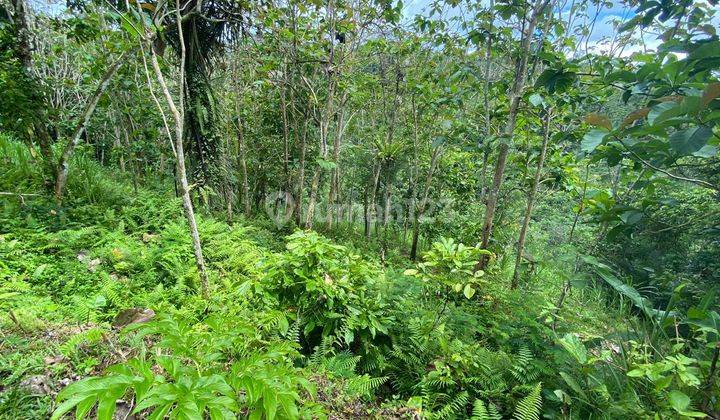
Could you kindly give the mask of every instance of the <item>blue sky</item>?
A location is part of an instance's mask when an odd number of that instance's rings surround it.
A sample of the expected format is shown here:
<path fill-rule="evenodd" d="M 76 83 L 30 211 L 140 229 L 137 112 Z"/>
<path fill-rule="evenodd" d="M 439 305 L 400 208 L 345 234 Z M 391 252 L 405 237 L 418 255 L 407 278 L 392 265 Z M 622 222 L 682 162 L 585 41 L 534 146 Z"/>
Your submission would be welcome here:
<path fill-rule="evenodd" d="M 611 7 L 602 6 L 599 11 L 598 17 L 592 32 L 589 38 L 589 45 L 591 48 L 600 44 L 603 39 L 613 38 L 615 30 L 612 24 L 613 20 L 627 20 L 634 16 L 633 8 L 626 7 L 622 2 L 618 1 L 613 3 Z M 432 0 L 404 0 L 404 12 L 406 19 L 411 20 L 417 14 L 428 14 L 428 5 L 432 3 Z M 591 5 L 588 14 L 592 16 L 596 13 L 595 5 Z M 571 1 L 568 1 L 567 9 L 569 10 Z M 447 15 L 452 15 L 454 11 L 450 10 Z M 638 49 L 636 48 L 630 48 L 628 52 Z M 653 42 L 650 41 L 648 46 L 652 46 Z M 489 0 L 480 0 L 489 3 Z"/>

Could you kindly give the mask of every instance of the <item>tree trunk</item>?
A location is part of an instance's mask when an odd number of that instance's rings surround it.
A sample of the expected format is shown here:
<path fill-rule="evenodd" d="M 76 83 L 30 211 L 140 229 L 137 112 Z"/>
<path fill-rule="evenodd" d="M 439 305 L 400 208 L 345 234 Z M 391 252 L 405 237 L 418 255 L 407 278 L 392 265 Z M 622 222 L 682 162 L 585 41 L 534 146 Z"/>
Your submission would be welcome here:
<path fill-rule="evenodd" d="M 237 138 L 239 155 L 238 158 L 241 171 L 242 185 L 243 190 L 242 201 L 245 217 L 248 218 L 251 216 L 251 208 L 250 191 L 248 179 L 248 174 L 243 129 L 242 121 L 239 121 L 239 124 Z"/>
<path fill-rule="evenodd" d="M 316 204 L 317 194 L 319 186 L 319 182 L 321 173 L 321 169 L 319 166 L 314 172 L 311 185 L 311 189 L 308 206 L 305 222 L 305 229 L 312 229 L 313 225 L 314 213 Z"/>
<path fill-rule="evenodd" d="M 490 74 L 492 51 L 492 34 L 488 35 L 487 47 L 485 57 L 486 60 L 485 67 L 483 91 L 484 100 L 485 134 L 485 141 L 489 142 L 491 131 L 490 102 L 489 98 Z M 484 145 L 482 168 L 481 173 L 481 182 L 480 199 L 485 200 L 486 192 L 486 180 L 485 182 L 490 151 L 488 143 Z M 492 9 L 493 1 L 491 0 L 490 8 Z"/>
<path fill-rule="evenodd" d="M 328 197 L 328 204 L 326 222 L 328 228 L 332 228 L 334 218 L 337 212 L 337 204 L 340 202 L 339 197 L 340 171 L 339 160 L 340 147 L 345 128 L 347 124 L 345 121 L 345 107 L 347 96 L 347 91 L 340 100 L 340 108 L 338 113 L 335 134 L 333 141 L 333 149 L 332 156 L 335 167 L 331 170 L 330 189 Z"/>
<path fill-rule="evenodd" d="M 320 158 L 326 162 L 328 155 L 328 148 L 329 128 L 334 115 L 335 76 L 332 70 L 335 63 L 335 12 L 334 1 L 332 0 L 327 4 L 327 12 L 330 22 L 330 39 L 332 40 L 330 44 L 326 70 L 328 85 L 327 97 L 325 107 L 321 113 L 319 124 L 320 144 Z M 308 210 L 305 221 L 305 228 L 312 229 L 322 167 L 318 166 L 315 170 L 311 186 L 311 191 L 309 199 Z"/>
<path fill-rule="evenodd" d="M 410 256 L 411 260 L 416 261 L 417 256 L 419 233 L 419 220 L 425 212 L 430 188 L 435 170 L 437 166 L 438 159 L 440 155 L 440 146 L 433 151 L 431 162 L 425 181 L 423 192 L 423 196 L 417 211 L 414 212 L 413 235 Z"/>
<path fill-rule="evenodd" d="M 175 121 L 175 134 L 176 174 L 180 184 L 180 191 L 185 215 L 188 222 L 196 264 L 200 278 L 203 298 L 209 298 L 209 279 L 204 260 L 202 249 L 187 178 L 183 145 L 184 133 L 184 102 L 181 92 L 179 100 L 179 106 L 176 106 L 161 70 L 155 50 L 150 46 L 150 50 L 152 65 L 169 107 Z M 179 0 L 176 4 L 176 13 L 181 51 L 179 78 L 179 85 L 184 86 L 184 78 L 185 46 L 183 40 Z"/>
<path fill-rule="evenodd" d="M 17 54 L 28 76 L 32 75 L 32 67 L 33 69 L 30 35 L 27 18 L 27 10 L 24 0 L 12 0 L 12 6 L 14 10 L 13 20 L 17 29 Z M 51 145 L 51 138 L 46 125 L 48 121 L 44 104 L 40 104 L 41 106 L 35 110 L 33 117 L 33 130 L 37 136 L 39 148 L 43 158 L 43 170 L 45 179 L 48 184 L 55 171 L 54 164 L 54 160 Z"/>
<path fill-rule="evenodd" d="M 288 188 L 290 184 L 289 169 L 289 125 L 286 98 L 287 74 L 287 65 L 285 65 L 283 69 L 283 74 L 282 87 L 280 93 L 281 111 L 283 127 L 283 134 L 284 156 L 283 162 L 284 188 Z"/>
<path fill-rule="evenodd" d="M 378 188 L 379 180 L 380 173 L 382 169 L 382 163 L 380 160 L 374 167 L 373 178 L 372 183 L 370 187 L 370 193 L 367 202 L 365 212 L 365 234 L 366 238 L 370 238 L 370 228 L 376 214 L 376 196 Z"/>
<path fill-rule="evenodd" d="M 495 168 L 492 186 L 488 197 L 482 234 L 481 247 L 487 249 L 490 241 L 499 192 L 502 182 L 507 158 L 510 147 L 508 143 L 513 137 L 519 106 L 527 76 L 527 65 L 530 52 L 531 41 L 539 17 L 549 2 L 549 0 L 538 0 L 531 13 L 527 26 L 523 31 L 520 54 L 515 67 L 515 75 L 513 85 L 509 94 L 509 106 L 507 122 L 503 134 L 503 141 L 499 147 L 498 158 Z M 476 265 L 475 270 L 484 269 L 488 261 L 487 256 L 483 254 Z"/>
<path fill-rule="evenodd" d="M 550 134 L 550 124 L 552 109 L 547 109 L 544 123 L 544 135 L 540 153 L 537 164 L 536 170 L 531 189 L 528 195 L 527 205 L 521 230 L 519 236 L 515 261 L 515 264 L 511 287 L 513 289 L 517 288 L 519 283 L 520 267 L 523 254 L 527 231 L 528 229 L 536 195 L 546 155 Z"/>
<path fill-rule="evenodd" d="M 58 164 L 54 189 L 56 200 L 61 203 L 67 180 L 69 166 L 69 162 L 73 154 L 75 149 L 79 143 L 90 119 L 93 114 L 100 99 L 107 88 L 111 79 L 125 61 L 125 59 L 130 53 L 135 51 L 137 46 L 130 51 L 124 51 L 106 71 L 96 89 L 88 101 L 72 137 L 68 142 L 63 151 Z"/>
<path fill-rule="evenodd" d="M 300 140 L 300 149 L 299 168 L 296 189 L 296 199 L 295 216 L 297 225 L 301 227 L 303 220 L 302 222 L 304 199 L 304 193 L 306 156 L 307 150 L 307 128 L 308 123 L 306 118 Z"/>
<path fill-rule="evenodd" d="M 384 206 L 383 213 L 383 230 L 386 231 L 388 227 L 390 219 L 391 207 L 391 202 L 392 184 L 386 181 L 384 192 L 383 202 Z"/>

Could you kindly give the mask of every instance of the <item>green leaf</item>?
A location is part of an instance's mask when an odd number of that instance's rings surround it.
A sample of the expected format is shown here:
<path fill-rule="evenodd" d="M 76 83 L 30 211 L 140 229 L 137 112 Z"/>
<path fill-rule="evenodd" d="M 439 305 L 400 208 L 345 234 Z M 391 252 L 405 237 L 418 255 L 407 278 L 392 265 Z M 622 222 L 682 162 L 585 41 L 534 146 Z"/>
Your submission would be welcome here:
<path fill-rule="evenodd" d="M 570 388 L 576 393 L 585 399 L 587 399 L 587 395 L 582 388 L 575 378 L 569 374 L 565 372 L 561 371 L 559 374 Z"/>
<path fill-rule="evenodd" d="M 685 411 L 689 407 L 691 400 L 689 396 L 680 391 L 676 390 L 671 390 L 668 396 L 668 400 L 672 408 L 679 412 Z"/>
<path fill-rule="evenodd" d="M 278 319 L 278 328 L 280 333 L 284 335 L 286 334 L 289 328 L 289 323 L 286 317 L 284 316 L 283 316 Z"/>
<path fill-rule="evenodd" d="M 333 161 L 326 160 L 318 157 L 317 161 L 318 165 L 324 170 L 331 170 L 336 168 L 337 164 Z"/>
<path fill-rule="evenodd" d="M 51 417 L 51 420 L 56 420 L 62 418 L 62 416 L 68 412 L 74 407 L 79 404 L 80 404 L 88 398 L 92 398 L 94 402 L 94 397 L 89 397 L 86 395 L 75 395 L 64 401 L 64 402 L 57 406 Z"/>
<path fill-rule="evenodd" d="M 692 155 L 696 157 L 707 158 L 709 158 L 715 156 L 718 152 L 718 147 L 712 145 L 706 144 L 706 145 L 696 152 L 695 151 Z"/>
<path fill-rule="evenodd" d="M 592 153 L 602 142 L 604 138 L 608 133 L 608 130 L 594 128 L 594 129 L 589 130 L 587 134 L 583 138 L 581 145 L 581 150 L 587 153 Z"/>
<path fill-rule="evenodd" d="M 546 105 L 545 104 L 545 102 L 543 98 L 540 94 L 536 93 L 534 93 L 528 98 L 529 102 L 534 106 Z"/>
<path fill-rule="evenodd" d="M 464 294 L 467 299 L 471 299 L 474 295 L 476 291 L 475 290 L 470 284 L 468 284 L 464 287 L 463 292 Z"/>
<path fill-rule="evenodd" d="M 629 225 L 633 225 L 637 223 L 641 220 L 643 216 L 643 212 L 636 210 L 629 210 L 621 213 L 620 217 L 624 224 Z"/>
<path fill-rule="evenodd" d="M 692 127 L 673 133 L 669 138 L 671 148 L 679 153 L 683 155 L 689 155 L 694 153 L 703 148 L 712 134 L 712 128 L 703 125 L 701 126 Z"/>
<path fill-rule="evenodd" d="M 563 347 L 569 353 L 582 365 L 586 364 L 588 360 L 587 350 L 581 340 L 575 334 L 567 333 L 563 338 L 559 339 L 559 342 Z"/>
<path fill-rule="evenodd" d="M 649 124 L 653 125 L 658 124 L 669 119 L 683 114 L 683 109 L 680 105 L 675 102 L 669 101 L 671 102 L 663 102 L 652 107 L 649 113 L 647 118 Z"/>

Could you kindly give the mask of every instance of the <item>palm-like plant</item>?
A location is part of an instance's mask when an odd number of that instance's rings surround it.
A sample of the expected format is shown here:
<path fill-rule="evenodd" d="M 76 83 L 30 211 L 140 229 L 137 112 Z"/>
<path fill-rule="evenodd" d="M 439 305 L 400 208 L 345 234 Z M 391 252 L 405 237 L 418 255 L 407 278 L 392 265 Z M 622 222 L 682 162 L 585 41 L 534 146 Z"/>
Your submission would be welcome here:
<path fill-rule="evenodd" d="M 250 5 L 243 1 L 215 0 L 210 1 L 196 0 L 178 1 L 181 12 L 182 26 L 182 43 L 174 12 L 169 14 L 163 23 L 169 30 L 164 33 L 162 39 L 167 42 L 179 56 L 183 47 L 185 51 L 183 67 L 185 80 L 183 95 L 186 103 L 185 122 L 185 140 L 188 145 L 190 160 L 193 176 L 199 185 L 215 186 L 221 177 L 223 169 L 219 157 L 219 139 L 216 109 L 216 101 L 211 81 L 214 59 L 236 40 L 250 32 L 251 14 Z"/>

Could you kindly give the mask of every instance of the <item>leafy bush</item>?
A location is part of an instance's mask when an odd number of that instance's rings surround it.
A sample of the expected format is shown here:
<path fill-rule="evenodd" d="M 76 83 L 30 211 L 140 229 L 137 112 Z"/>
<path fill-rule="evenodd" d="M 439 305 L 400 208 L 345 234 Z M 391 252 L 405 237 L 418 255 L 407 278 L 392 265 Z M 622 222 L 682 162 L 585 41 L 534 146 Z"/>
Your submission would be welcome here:
<path fill-rule="evenodd" d="M 268 268 L 268 278 L 272 283 L 281 305 L 291 310 L 300 324 L 305 338 L 311 348 L 318 344 L 322 337 L 332 336 L 346 345 L 369 342 L 379 334 L 388 334 L 387 324 L 391 320 L 385 314 L 386 304 L 374 288 L 376 270 L 358 255 L 349 253 L 345 247 L 333 244 L 325 238 L 314 232 L 298 231 L 287 238 L 287 251 L 271 262 Z"/>
<path fill-rule="evenodd" d="M 184 320 L 162 314 L 150 323 L 133 325 L 127 328 L 128 333 L 137 332 L 133 339 L 142 342 L 142 337 L 151 336 L 157 341 L 151 350 L 142 349 L 138 357 L 109 367 L 105 376 L 87 378 L 67 386 L 57 397 L 59 404 L 52 417 L 56 420 L 74 408 L 77 418 L 85 418 L 97 404 L 96 414 L 99 419 L 111 419 L 116 408 L 116 401 L 129 394 L 134 401 L 133 413 L 146 413 L 151 418 L 201 418 L 205 416 L 215 419 L 236 415 L 243 409 L 252 418 L 297 418 L 300 414 L 300 389 L 310 393 L 314 392 L 310 384 L 293 365 L 293 359 L 299 355 L 293 347 L 281 342 L 266 342 L 263 347 L 253 348 L 258 342 L 245 335 L 246 329 L 215 328 L 207 323 L 192 324 Z M 211 324 L 218 326 L 221 320 L 216 318 Z"/>

